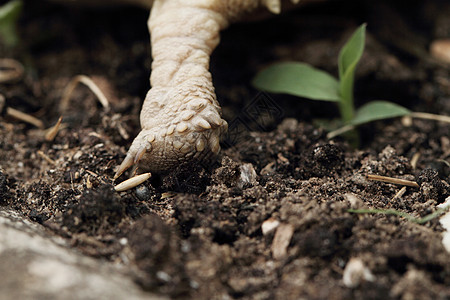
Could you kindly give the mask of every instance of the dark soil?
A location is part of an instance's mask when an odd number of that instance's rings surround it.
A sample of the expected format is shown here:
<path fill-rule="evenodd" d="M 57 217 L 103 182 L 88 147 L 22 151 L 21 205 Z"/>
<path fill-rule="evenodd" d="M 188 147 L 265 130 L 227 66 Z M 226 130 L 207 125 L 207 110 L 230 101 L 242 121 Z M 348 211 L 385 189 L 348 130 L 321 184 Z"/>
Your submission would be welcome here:
<path fill-rule="evenodd" d="M 338 51 L 354 29 L 363 22 L 368 22 L 367 47 L 357 73 L 356 96 L 359 105 L 374 99 L 389 99 L 413 110 L 450 115 L 450 68 L 430 58 L 427 47 L 435 39 L 450 36 L 450 4 L 446 1 L 424 1 L 324 1 L 263 21 L 236 24 L 223 33 L 221 44 L 214 53 L 211 64 L 217 94 L 230 127 L 221 156 L 215 164 L 177 170 L 163 178 L 157 176 L 135 189 L 120 193 L 114 192 L 112 178 L 134 136 L 139 132 L 138 118 L 141 101 L 149 87 L 150 51 L 146 26 L 147 12 L 135 8 L 93 9 L 52 5 L 38 1 L 27 1 L 20 25 L 21 44 L 12 50 L 1 46 L 0 57 L 12 57 L 26 65 L 26 75 L 21 81 L 0 85 L 7 106 L 41 118 L 47 128 L 53 126 L 61 114 L 58 109 L 63 89 L 74 75 L 85 74 L 93 78 L 109 96 L 112 111 L 105 111 L 86 87 L 77 88 L 63 117 L 63 127 L 52 142 L 45 141 L 43 131 L 7 116 L 5 107 L 0 121 L 0 205 L 12 208 L 68 240 L 72 246 L 85 254 L 127 266 L 132 277 L 145 289 L 174 297 L 206 299 L 450 299 L 450 255 L 442 245 L 442 227 L 437 218 L 420 225 L 394 215 L 349 213 L 350 208 L 394 209 L 419 218 L 431 213 L 450 195 L 450 126 L 443 123 L 414 119 L 410 125 L 399 119 L 368 124 L 360 127 L 361 145 L 355 150 L 342 138 L 327 140 L 325 129 L 315 125 L 317 119 L 337 117 L 337 109 L 331 104 L 299 100 L 291 96 L 261 94 L 250 86 L 250 79 L 267 64 L 282 60 L 305 61 L 336 75 Z M 344 268 L 351 258 L 359 258 L 373 275 L 374 280 L 363 280 L 352 289 L 343 284 Z M 416 181 L 421 188 L 407 187 L 402 195 L 395 197 L 401 186 L 366 180 L 368 173 Z M 278 222 L 277 230 L 263 232 L 262 227 Z M 417 164 L 410 161 L 418 157 Z"/>

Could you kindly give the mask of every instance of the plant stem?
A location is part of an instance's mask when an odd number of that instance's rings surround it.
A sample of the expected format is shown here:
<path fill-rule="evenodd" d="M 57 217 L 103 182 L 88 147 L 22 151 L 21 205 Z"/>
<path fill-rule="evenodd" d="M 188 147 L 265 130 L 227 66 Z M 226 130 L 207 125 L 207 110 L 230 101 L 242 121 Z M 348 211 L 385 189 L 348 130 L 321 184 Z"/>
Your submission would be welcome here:
<path fill-rule="evenodd" d="M 347 124 L 354 118 L 355 112 L 354 106 L 353 89 L 353 82 L 349 83 L 348 83 L 346 87 L 341 89 L 341 100 L 339 103 L 339 108 L 343 123 Z"/>
<path fill-rule="evenodd" d="M 355 114 L 353 92 L 353 78 L 345 83 L 341 89 L 341 100 L 339 103 L 339 108 L 342 120 L 344 126 L 349 124 L 353 119 Z M 360 143 L 360 139 L 359 132 L 355 129 L 349 131 L 344 133 L 346 139 L 353 148 L 359 148 Z"/>

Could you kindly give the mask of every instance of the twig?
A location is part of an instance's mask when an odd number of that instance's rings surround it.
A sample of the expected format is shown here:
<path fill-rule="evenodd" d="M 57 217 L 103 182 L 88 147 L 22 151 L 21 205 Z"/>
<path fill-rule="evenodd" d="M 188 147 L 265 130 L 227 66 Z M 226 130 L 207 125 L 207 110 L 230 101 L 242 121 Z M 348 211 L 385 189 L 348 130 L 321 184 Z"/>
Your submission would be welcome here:
<path fill-rule="evenodd" d="M 22 64 L 16 60 L 7 58 L 2 58 L 4 59 L 0 59 L 0 83 L 2 83 L 14 81 L 18 80 L 23 77 L 24 73 L 24 68 Z"/>
<path fill-rule="evenodd" d="M 49 163 L 53 165 L 56 165 L 56 162 L 45 154 L 45 153 L 40 150 L 39 151 L 38 149 L 37 154 L 40 156 Z"/>
<path fill-rule="evenodd" d="M 85 75 L 77 75 L 71 80 L 64 91 L 63 96 L 60 103 L 60 111 L 65 111 L 68 106 L 69 100 L 72 94 L 78 83 L 82 83 L 88 87 L 95 95 L 104 108 L 107 109 L 110 107 L 109 102 L 104 94 L 97 85 L 92 79 Z"/>
<path fill-rule="evenodd" d="M 95 177 L 99 177 L 99 175 L 94 172 L 89 170 L 85 170 L 85 171 Z"/>
<path fill-rule="evenodd" d="M 2 114 L 4 107 L 5 109 L 6 100 L 3 94 L 0 94 L 0 114 Z"/>
<path fill-rule="evenodd" d="M 165 192 L 161 194 L 161 199 L 164 199 L 173 197 L 177 195 L 177 193 L 175 192 L 169 191 L 171 192 Z"/>
<path fill-rule="evenodd" d="M 438 159 L 440 160 L 436 160 L 443 163 L 449 167 L 450 167 L 450 162 L 447 161 L 443 159 Z"/>
<path fill-rule="evenodd" d="M 70 175 L 71 187 L 72 191 L 76 192 L 74 188 L 73 177 L 72 171 L 71 173 L 70 171 Z"/>
<path fill-rule="evenodd" d="M 40 120 L 28 114 L 22 112 L 13 108 L 9 107 L 7 107 L 6 112 L 6 114 L 10 116 L 28 123 L 33 125 L 41 129 L 44 129 L 44 123 Z"/>
<path fill-rule="evenodd" d="M 433 219 L 449 210 L 450 206 L 446 207 L 437 209 L 436 211 L 423 217 L 424 218 L 416 218 L 408 214 L 403 212 L 390 209 L 386 210 L 376 209 L 352 209 L 346 210 L 351 213 L 366 214 L 375 214 L 394 215 L 398 216 L 403 217 L 408 220 L 418 224 L 423 224 Z"/>
<path fill-rule="evenodd" d="M 128 140 L 130 137 L 125 128 L 119 123 L 118 122 L 117 126 L 119 134 L 121 135 L 123 139 Z"/>
<path fill-rule="evenodd" d="M 332 131 L 327 134 L 327 139 L 331 139 L 344 133 L 350 131 L 354 129 L 356 127 L 353 125 L 346 125 L 342 127 Z"/>
<path fill-rule="evenodd" d="M 391 200 L 391 202 L 393 202 L 397 199 L 401 198 L 406 191 L 406 186 L 403 186 L 394 196 Z"/>
<path fill-rule="evenodd" d="M 48 130 L 46 134 L 45 135 L 45 140 L 48 141 L 53 141 L 59 131 L 62 120 L 62 115 L 58 120 L 56 124 Z"/>
<path fill-rule="evenodd" d="M 92 182 L 90 180 L 90 176 L 88 175 L 86 179 L 86 187 L 87 189 L 91 189 L 93 186 Z"/>
<path fill-rule="evenodd" d="M 421 155 L 419 152 L 416 152 L 413 156 L 410 162 L 412 169 L 415 170 L 417 166 L 418 161 Z"/>
<path fill-rule="evenodd" d="M 419 188 L 420 187 L 416 182 L 402 179 L 399 179 L 391 177 L 382 176 L 378 175 L 368 174 L 367 177 L 368 180 L 371 180 L 384 182 L 394 184 L 407 186 Z"/>
<path fill-rule="evenodd" d="M 450 116 L 434 114 L 421 112 L 413 112 L 408 115 L 404 116 L 404 118 L 407 117 L 415 118 L 420 119 L 432 120 L 441 122 L 450 123 Z M 344 126 L 339 128 L 328 133 L 327 136 L 328 139 L 331 139 L 344 133 L 354 129 L 357 126 L 353 125 L 346 125 Z"/>
<path fill-rule="evenodd" d="M 415 118 L 431 120 L 443 122 L 450 123 L 450 116 L 440 115 L 428 113 L 420 112 L 413 112 L 409 115 L 414 118 Z"/>

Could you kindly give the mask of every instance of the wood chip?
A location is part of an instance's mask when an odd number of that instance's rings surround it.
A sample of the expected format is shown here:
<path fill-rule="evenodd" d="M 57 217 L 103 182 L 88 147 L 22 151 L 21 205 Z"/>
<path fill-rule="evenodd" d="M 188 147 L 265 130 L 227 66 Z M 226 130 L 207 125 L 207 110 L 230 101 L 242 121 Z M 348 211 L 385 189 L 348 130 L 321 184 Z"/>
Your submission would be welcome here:
<path fill-rule="evenodd" d="M 275 171 L 275 162 L 272 162 L 268 164 L 260 171 L 261 176 L 262 175 L 269 175 L 274 173 Z"/>
<path fill-rule="evenodd" d="M 415 170 L 417 168 L 417 164 L 419 159 L 421 155 L 419 152 L 416 152 L 411 159 L 410 163 L 413 170 Z"/>
<path fill-rule="evenodd" d="M 294 232 L 294 228 L 292 225 L 288 224 L 282 224 L 277 227 L 277 229 L 271 247 L 272 255 L 275 260 L 279 260 L 285 258 L 287 254 L 287 249 L 288 247 Z"/>
<path fill-rule="evenodd" d="M 3 109 L 5 108 L 6 100 L 4 96 L 5 95 L 0 94 L 0 114 L 3 114 Z"/>
<path fill-rule="evenodd" d="M 48 141 L 53 141 L 59 131 L 61 125 L 62 119 L 62 115 L 58 120 L 56 124 L 52 127 L 48 129 L 47 133 L 45 135 L 45 140 Z"/>
<path fill-rule="evenodd" d="M 161 199 L 165 199 L 173 197 L 177 195 L 177 193 L 169 191 L 170 192 L 165 192 L 161 194 Z"/>
<path fill-rule="evenodd" d="M 87 176 L 86 183 L 86 187 L 87 189 L 91 189 L 93 186 L 92 182 L 90 180 L 90 176 Z"/>
<path fill-rule="evenodd" d="M 24 74 L 24 68 L 22 64 L 16 60 L 7 58 L 2 58 L 4 59 L 0 59 L 0 83 L 19 81 L 23 76 Z"/>
<path fill-rule="evenodd" d="M 99 175 L 92 171 L 88 170 L 85 171 L 95 177 L 99 177 Z"/>
<path fill-rule="evenodd" d="M 403 186 L 394 196 L 391 200 L 391 202 L 393 202 L 402 197 L 406 191 L 406 186 Z"/>
<path fill-rule="evenodd" d="M 450 63 L 450 39 L 440 39 L 433 41 L 430 45 L 430 52 L 431 56 L 438 60 L 442 62 L 449 63 Z"/>

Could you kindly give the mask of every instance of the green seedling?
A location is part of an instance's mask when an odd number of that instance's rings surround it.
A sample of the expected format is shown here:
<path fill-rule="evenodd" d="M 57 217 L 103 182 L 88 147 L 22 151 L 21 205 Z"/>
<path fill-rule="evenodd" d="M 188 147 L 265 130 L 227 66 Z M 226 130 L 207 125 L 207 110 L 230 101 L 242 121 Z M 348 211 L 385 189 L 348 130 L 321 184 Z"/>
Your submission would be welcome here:
<path fill-rule="evenodd" d="M 379 209 L 350 209 L 347 211 L 351 213 L 362 214 L 376 214 L 393 215 L 397 216 L 402 217 L 412 222 L 419 224 L 423 224 L 443 214 L 449 210 L 450 206 L 446 206 L 448 207 L 438 209 L 434 212 L 427 215 L 421 218 L 416 218 L 406 213 L 400 211 L 389 209 L 385 210 Z"/>
<path fill-rule="evenodd" d="M 0 7 L 0 41 L 4 43 L 6 46 L 11 47 L 18 45 L 19 38 L 17 32 L 16 25 L 22 9 L 22 5 L 23 5 L 21 0 L 12 0 L 5 4 Z"/>
<path fill-rule="evenodd" d="M 339 80 L 325 72 L 315 68 L 305 63 L 295 62 L 286 62 L 275 64 L 260 72 L 253 80 L 253 85 L 259 89 L 274 93 L 284 93 L 314 100 L 333 102 L 337 103 L 340 112 L 342 124 L 351 127 L 372 121 L 408 115 L 411 114 L 411 111 L 397 104 L 387 101 L 372 101 L 355 110 L 353 91 L 354 87 L 355 69 L 364 51 L 366 24 L 362 24 L 354 33 L 341 50 L 338 58 Z"/>

